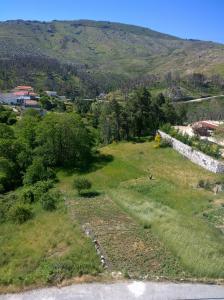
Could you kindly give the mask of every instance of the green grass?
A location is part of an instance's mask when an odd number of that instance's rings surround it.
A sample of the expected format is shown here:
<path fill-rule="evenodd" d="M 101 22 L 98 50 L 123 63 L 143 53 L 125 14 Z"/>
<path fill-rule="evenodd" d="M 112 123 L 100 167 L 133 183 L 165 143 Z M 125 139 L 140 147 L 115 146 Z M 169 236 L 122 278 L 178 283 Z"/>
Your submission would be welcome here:
<path fill-rule="evenodd" d="M 12 290 L 30 285 L 37 286 L 57 283 L 72 277 L 84 274 L 96 274 L 101 271 L 98 257 L 90 240 L 84 236 L 80 229 L 80 225 L 89 223 L 99 238 L 112 265 L 112 270 L 121 270 L 136 275 L 164 276 L 170 278 L 224 278 L 224 235 L 215 226 L 222 226 L 223 215 L 222 203 L 223 194 L 215 195 L 211 192 L 197 188 L 198 180 L 203 179 L 212 182 L 222 178 L 195 165 L 170 148 L 156 149 L 153 142 L 140 143 L 142 144 L 130 143 L 113 144 L 101 149 L 102 156 L 89 172 L 79 173 L 71 171 L 58 171 L 59 180 L 58 187 L 70 203 L 69 212 L 61 200 L 57 210 L 52 212 L 43 211 L 39 203 L 33 205 L 35 217 L 23 225 L 16 225 L 8 222 L 0 225 L 0 291 Z M 98 192 L 98 196 L 93 198 L 78 197 L 77 192 L 73 188 L 73 180 L 78 176 L 84 176 L 93 182 L 92 191 Z M 149 174 L 153 174 L 153 180 L 149 179 Z M 70 218 L 74 214 L 74 221 Z"/>
<path fill-rule="evenodd" d="M 70 218 L 66 210 L 64 203 L 61 202 L 57 210 L 52 212 L 43 211 L 39 203 L 34 205 L 34 218 L 26 223 L 19 225 L 7 222 L 0 225 L 0 291 L 13 290 L 30 285 L 39 286 L 49 284 L 54 284 L 66 279 L 84 274 L 89 274 L 96 275 L 100 270 L 100 263 L 94 248 L 90 240 L 84 236 L 76 222 L 71 222 Z"/>
<path fill-rule="evenodd" d="M 214 181 L 221 177 L 211 173 L 195 165 L 180 155 L 170 148 L 162 149 L 154 149 L 154 143 L 137 144 L 125 143 L 111 145 L 102 149 L 102 153 L 106 155 L 111 155 L 115 158 L 106 165 L 84 175 L 93 182 L 94 189 L 108 196 L 122 208 L 126 212 L 141 224 L 151 226 L 153 232 L 160 240 L 179 260 L 185 271 L 196 277 L 203 277 L 224 278 L 224 236 L 209 220 L 203 217 L 203 213 L 210 207 L 212 202 L 216 197 L 211 192 L 196 188 L 197 184 L 200 179 Z M 153 180 L 148 179 L 149 174 L 153 174 Z M 67 179 L 63 182 L 69 185 Z M 70 178 L 71 182 L 74 176 L 78 176 L 77 174 Z M 62 177 L 66 175 L 61 173 Z"/>

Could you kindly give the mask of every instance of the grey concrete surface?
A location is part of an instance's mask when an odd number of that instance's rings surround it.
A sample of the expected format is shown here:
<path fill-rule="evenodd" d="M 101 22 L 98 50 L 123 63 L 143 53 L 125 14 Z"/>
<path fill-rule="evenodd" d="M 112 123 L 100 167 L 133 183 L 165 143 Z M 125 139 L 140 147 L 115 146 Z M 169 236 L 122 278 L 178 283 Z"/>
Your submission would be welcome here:
<path fill-rule="evenodd" d="M 88 284 L 79 284 L 61 288 L 54 287 L 35 290 L 19 294 L 14 294 L 0 295 L 0 300 L 105 300 L 132 300 L 136 299 L 141 300 L 178 300 L 182 299 L 203 300 L 224 299 L 224 286 L 197 284 L 186 284 L 164 283 L 133 281 L 126 282 L 121 282 L 109 284 L 96 283 Z"/>

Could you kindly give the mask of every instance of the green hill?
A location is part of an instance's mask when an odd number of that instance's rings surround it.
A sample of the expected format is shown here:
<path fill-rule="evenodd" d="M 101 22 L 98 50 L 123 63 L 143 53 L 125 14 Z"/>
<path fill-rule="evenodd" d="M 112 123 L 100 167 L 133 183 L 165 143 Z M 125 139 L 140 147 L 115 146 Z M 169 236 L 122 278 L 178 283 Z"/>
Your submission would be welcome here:
<path fill-rule="evenodd" d="M 58 21 L 46 22 L 17 20 L 15 21 L 0 22 L 0 58 L 3 59 L 16 55 L 23 56 L 45 56 L 58 59 L 61 62 L 67 62 L 80 67 L 81 66 L 91 72 L 102 74 L 112 74 L 127 78 L 153 73 L 161 73 L 171 71 L 180 71 L 186 73 L 194 71 L 209 73 L 217 72 L 224 75 L 224 45 L 211 42 L 206 42 L 195 40 L 185 40 L 169 35 L 160 33 L 149 29 L 136 26 L 109 22 L 99 22 L 86 20 L 70 21 Z"/>

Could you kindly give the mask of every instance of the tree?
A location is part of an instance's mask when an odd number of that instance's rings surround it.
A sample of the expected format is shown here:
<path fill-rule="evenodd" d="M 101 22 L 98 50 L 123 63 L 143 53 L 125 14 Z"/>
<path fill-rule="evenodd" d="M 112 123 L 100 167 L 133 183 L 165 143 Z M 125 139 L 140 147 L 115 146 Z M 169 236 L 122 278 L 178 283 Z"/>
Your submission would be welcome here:
<path fill-rule="evenodd" d="M 91 188 L 92 184 L 88 179 L 84 178 L 77 178 L 74 180 L 74 184 L 73 184 L 75 189 L 77 190 L 79 195 L 80 195 L 83 190 L 87 190 Z"/>
<path fill-rule="evenodd" d="M 126 105 L 129 114 L 130 128 L 132 132 L 133 136 L 140 136 L 148 134 L 152 132 L 153 130 L 153 123 L 154 121 L 153 116 L 151 96 L 150 92 L 145 88 L 141 88 L 137 90 L 136 90 L 133 96 Z"/>
<path fill-rule="evenodd" d="M 74 113 L 48 113 L 38 127 L 37 136 L 37 142 L 39 146 L 36 150 L 36 153 L 42 157 L 47 165 L 54 166 L 75 167 L 84 167 L 90 160 L 92 156 L 92 150 L 94 143 L 94 139 L 90 132 L 86 127 L 79 116 Z"/>
<path fill-rule="evenodd" d="M 114 99 L 111 102 L 103 104 L 99 120 L 99 126 L 101 131 L 101 135 L 104 143 L 106 144 L 111 142 L 112 141 L 120 141 L 123 135 L 122 126 L 123 125 L 122 120 L 123 115 L 122 114 L 123 109 L 121 105 Z"/>
<path fill-rule="evenodd" d="M 16 176 L 14 171 L 15 167 L 14 163 L 8 159 L 3 157 L 0 157 L 0 193 L 2 193 L 13 188 L 14 188 L 15 184 L 16 184 L 17 176 Z"/>
<path fill-rule="evenodd" d="M 5 106 L 0 105 L 0 123 L 5 123 L 9 125 L 13 125 L 12 124 L 16 123 L 16 115 L 11 109 L 7 108 L 3 107 Z"/>
<path fill-rule="evenodd" d="M 24 176 L 23 183 L 26 184 L 33 184 L 37 182 L 38 181 L 46 180 L 55 178 L 55 174 L 53 170 L 46 166 L 43 160 L 43 158 L 39 157 L 35 157 L 31 165 L 28 167 Z"/>
<path fill-rule="evenodd" d="M 172 103 L 168 100 L 167 99 L 163 105 L 162 104 L 162 109 L 164 116 L 164 123 L 167 123 L 174 124 L 178 121 L 178 117 L 175 109 Z"/>
<path fill-rule="evenodd" d="M 14 137 L 14 133 L 13 129 L 9 126 L 3 123 L 0 123 L 0 140 L 1 138 L 8 139 L 13 139 Z"/>
<path fill-rule="evenodd" d="M 17 124 L 16 129 L 16 134 L 19 140 L 20 140 L 24 143 L 25 143 L 32 149 L 36 146 L 35 141 L 36 143 L 36 132 L 38 124 L 40 121 L 40 117 L 39 113 L 34 110 L 28 110 Z"/>

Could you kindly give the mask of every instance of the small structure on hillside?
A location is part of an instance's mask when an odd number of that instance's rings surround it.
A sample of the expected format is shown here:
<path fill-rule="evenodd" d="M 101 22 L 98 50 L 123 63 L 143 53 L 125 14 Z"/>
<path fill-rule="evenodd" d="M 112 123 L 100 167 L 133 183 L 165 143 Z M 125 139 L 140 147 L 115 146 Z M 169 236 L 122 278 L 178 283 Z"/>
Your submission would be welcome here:
<path fill-rule="evenodd" d="M 200 136 L 204 136 L 208 137 L 212 135 L 215 130 L 217 129 L 220 124 L 220 122 L 212 121 L 200 121 L 193 124 L 192 123 L 192 128 L 194 133 Z"/>
<path fill-rule="evenodd" d="M 30 86 L 16 86 L 11 92 L 7 93 L 1 93 L 0 96 L 0 103 L 5 104 L 12 105 L 25 106 L 25 102 L 31 100 L 39 100 L 39 98 L 38 94 L 34 92 L 34 89 Z"/>
<path fill-rule="evenodd" d="M 57 97 L 57 91 L 46 91 L 44 92 L 48 95 L 47 96 L 53 97 Z"/>
<path fill-rule="evenodd" d="M 35 100 L 26 99 L 28 100 L 24 100 L 22 107 L 26 108 L 24 109 L 29 108 L 34 108 L 32 109 L 40 108 L 40 107 L 39 103 Z"/>

